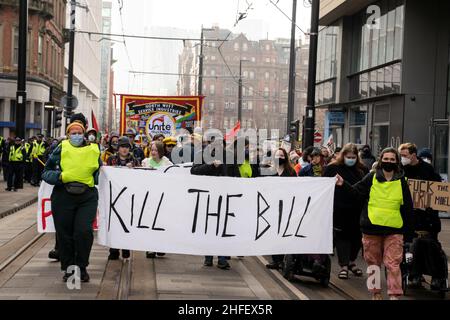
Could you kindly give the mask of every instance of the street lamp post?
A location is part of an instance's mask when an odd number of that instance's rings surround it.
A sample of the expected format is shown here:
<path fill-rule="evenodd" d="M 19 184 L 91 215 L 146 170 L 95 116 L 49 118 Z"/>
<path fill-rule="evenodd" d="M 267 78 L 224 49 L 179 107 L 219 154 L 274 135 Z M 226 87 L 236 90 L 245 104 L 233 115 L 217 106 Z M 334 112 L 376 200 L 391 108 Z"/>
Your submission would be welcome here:
<path fill-rule="evenodd" d="M 19 17 L 19 41 L 18 64 L 18 76 L 16 98 L 16 108 L 15 112 L 16 118 L 16 124 L 15 131 L 16 137 L 25 138 L 25 125 L 26 103 L 27 96 L 26 87 L 27 51 L 28 18 L 28 0 L 20 0 Z"/>
<path fill-rule="evenodd" d="M 319 0 L 312 0 L 311 21 L 310 44 L 309 52 L 308 81 L 307 103 L 304 127 L 304 131 L 305 135 L 302 140 L 304 150 L 307 146 L 313 146 L 314 144 L 315 111 L 315 93 L 316 77 L 317 57 L 318 37 L 319 15 L 320 4 Z"/>
<path fill-rule="evenodd" d="M 290 49 L 289 77 L 288 94 L 288 101 L 287 124 L 287 133 L 289 133 L 289 128 L 294 117 L 295 93 L 295 60 L 296 56 L 295 39 L 296 17 L 297 0 L 293 0 L 293 5 L 291 30 Z"/>
<path fill-rule="evenodd" d="M 204 35 L 204 31 L 214 31 L 214 29 L 210 28 L 203 28 L 203 24 L 201 28 L 200 46 L 199 65 L 199 72 L 198 87 L 197 92 L 200 97 L 202 95 L 203 79 L 203 57 L 204 59 L 203 52 L 203 45 Z"/>

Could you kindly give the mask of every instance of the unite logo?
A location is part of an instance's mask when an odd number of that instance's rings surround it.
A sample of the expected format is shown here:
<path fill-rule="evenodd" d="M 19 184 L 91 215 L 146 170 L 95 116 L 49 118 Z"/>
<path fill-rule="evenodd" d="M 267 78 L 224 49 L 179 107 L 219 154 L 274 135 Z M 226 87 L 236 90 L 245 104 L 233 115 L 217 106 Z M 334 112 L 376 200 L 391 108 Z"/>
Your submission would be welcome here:
<path fill-rule="evenodd" d="M 147 121 L 146 129 L 147 131 L 147 135 L 152 136 L 156 134 L 162 134 L 166 136 L 171 136 L 175 128 L 175 121 L 170 115 L 163 113 L 154 113 Z"/>

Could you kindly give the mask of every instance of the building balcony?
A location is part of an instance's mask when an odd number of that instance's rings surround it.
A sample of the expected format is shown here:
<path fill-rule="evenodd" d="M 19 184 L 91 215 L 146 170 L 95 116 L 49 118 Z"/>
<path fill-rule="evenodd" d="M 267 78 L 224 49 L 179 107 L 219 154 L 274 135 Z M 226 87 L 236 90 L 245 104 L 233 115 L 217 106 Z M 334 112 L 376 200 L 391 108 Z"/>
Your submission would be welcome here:
<path fill-rule="evenodd" d="M 37 14 L 41 15 L 44 19 L 48 19 L 49 20 L 53 18 L 54 14 L 53 0 L 29 0 L 28 4 L 29 8 L 29 13 L 32 14 Z M 0 7 L 5 6 L 14 6 L 18 7 L 20 2 L 20 0 L 0 0 Z"/>

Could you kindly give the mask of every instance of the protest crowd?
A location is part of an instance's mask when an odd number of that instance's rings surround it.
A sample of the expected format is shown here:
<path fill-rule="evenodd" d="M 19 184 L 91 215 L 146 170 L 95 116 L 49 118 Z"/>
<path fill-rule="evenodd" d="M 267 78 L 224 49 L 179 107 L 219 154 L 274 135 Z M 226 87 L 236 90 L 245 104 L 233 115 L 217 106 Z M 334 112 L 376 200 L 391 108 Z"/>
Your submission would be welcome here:
<path fill-rule="evenodd" d="M 95 218 L 99 199 L 97 186 L 100 166 L 154 169 L 192 162 L 191 175 L 254 178 L 263 176 L 286 177 L 335 177 L 336 181 L 333 209 L 333 244 L 340 270 L 337 276 L 345 280 L 352 276 L 362 277 L 365 272 L 356 260 L 361 254 L 368 265 L 385 266 L 387 273 L 387 292 L 391 300 L 395 300 L 403 294 L 401 267 L 405 259 L 405 253 L 412 252 L 416 260 L 409 273 L 409 285 L 420 286 L 425 273 L 432 276 L 431 287 L 437 289 L 445 287 L 447 279 L 447 262 L 438 239 L 441 228 L 438 211 L 431 208 L 414 209 L 407 179 L 441 181 L 441 177 L 433 170 L 431 150 L 425 149 L 420 150 L 412 143 L 406 142 L 397 149 L 389 148 L 382 150 L 376 159 L 368 145 L 359 148 L 351 143 L 335 149 L 310 147 L 302 151 L 298 149 L 287 150 L 281 147 L 268 151 L 261 148 L 252 148 L 248 139 L 235 138 L 227 140 L 204 136 L 197 132 L 179 138 L 156 135 L 150 140 L 136 133 L 135 129 L 128 129 L 123 137 L 113 132 L 107 137 L 102 137 L 93 129 L 87 128 L 87 122 L 82 114 L 74 114 L 67 128 L 65 138 L 45 138 L 41 133 L 26 140 L 19 137 L 6 139 L 0 138 L 1 163 L 7 191 L 20 191 L 25 183 L 38 187 L 42 180 L 54 186 L 51 198 L 52 211 L 56 230 L 55 248 L 49 254 L 49 258 L 60 260 L 65 282 L 71 274 L 67 267 L 75 265 L 81 269 L 81 281 L 89 281 L 88 267 L 90 253 L 94 239 L 92 226 Z M 327 272 L 328 254 L 310 254 L 300 257 L 304 265 L 309 264 L 313 273 Z M 281 270 L 285 267 L 286 259 L 285 255 L 273 255 L 267 268 Z M 113 260 L 130 258 L 130 250 L 110 248 L 108 259 Z M 231 269 L 230 256 L 217 256 L 217 267 L 224 270 Z M 206 149 L 213 158 L 220 151 L 223 160 L 208 161 L 202 157 Z M 204 256 L 204 267 L 213 267 L 214 256 Z M 370 290 L 373 300 L 382 299 L 380 288 Z M 165 256 L 164 252 L 146 252 L 149 259 Z M 201 145 L 200 150 L 195 148 L 196 143 Z"/>

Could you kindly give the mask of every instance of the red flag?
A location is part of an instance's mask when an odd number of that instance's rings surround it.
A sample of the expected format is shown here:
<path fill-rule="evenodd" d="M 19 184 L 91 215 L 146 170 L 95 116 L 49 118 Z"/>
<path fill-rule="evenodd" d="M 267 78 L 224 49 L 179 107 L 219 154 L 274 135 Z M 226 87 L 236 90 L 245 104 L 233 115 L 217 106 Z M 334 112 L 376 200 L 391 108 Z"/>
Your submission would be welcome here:
<path fill-rule="evenodd" d="M 91 111 L 91 115 L 93 128 L 98 132 L 100 131 L 99 128 L 98 124 L 96 120 L 95 115 L 92 109 Z"/>
<path fill-rule="evenodd" d="M 240 121 L 238 121 L 233 129 L 227 134 L 226 133 L 225 140 L 228 141 L 230 139 L 234 138 L 237 133 L 240 129 L 241 128 Z"/>

